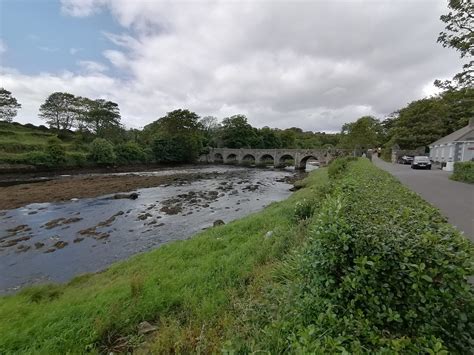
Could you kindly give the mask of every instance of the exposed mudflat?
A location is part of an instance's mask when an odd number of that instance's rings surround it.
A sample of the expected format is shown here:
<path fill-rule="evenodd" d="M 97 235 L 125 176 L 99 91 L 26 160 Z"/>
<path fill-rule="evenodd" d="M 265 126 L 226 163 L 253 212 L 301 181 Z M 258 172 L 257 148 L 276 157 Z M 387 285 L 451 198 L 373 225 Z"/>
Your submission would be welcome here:
<path fill-rule="evenodd" d="M 66 177 L 45 182 L 0 188 L 0 261 L 0 293 L 11 293 L 28 284 L 53 281 L 64 282 L 81 273 L 99 271 L 116 261 L 124 259 L 134 254 L 152 249 L 170 241 L 186 239 L 201 230 L 232 221 L 257 211 L 271 203 L 284 199 L 290 195 L 291 182 L 295 173 L 287 171 L 215 166 L 202 168 L 189 168 L 135 173 Z"/>
<path fill-rule="evenodd" d="M 190 172 L 174 172 L 174 170 L 164 170 L 170 174 L 161 174 L 160 172 L 126 173 L 121 173 L 110 175 L 101 175 L 97 174 L 91 175 L 67 176 L 62 176 L 47 181 L 26 183 L 4 187 L 0 187 L 0 210 L 16 208 L 33 203 L 53 202 L 66 201 L 76 198 L 89 198 L 114 193 L 131 191 L 140 188 L 154 187 L 177 182 L 187 182 L 202 178 L 211 178 L 215 173 L 207 171 L 193 172 L 192 168 Z"/>

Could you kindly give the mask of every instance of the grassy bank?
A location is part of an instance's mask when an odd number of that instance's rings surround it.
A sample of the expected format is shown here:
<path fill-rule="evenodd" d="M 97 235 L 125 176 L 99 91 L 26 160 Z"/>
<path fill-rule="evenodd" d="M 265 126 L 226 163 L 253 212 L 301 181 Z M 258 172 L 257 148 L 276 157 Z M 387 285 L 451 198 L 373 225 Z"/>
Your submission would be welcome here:
<path fill-rule="evenodd" d="M 271 353 L 398 353 L 421 354 L 471 353 L 473 347 L 474 321 L 474 290 L 467 278 L 473 274 L 474 249 L 472 243 L 465 238 L 440 215 L 439 211 L 402 185 L 389 174 L 377 168 L 365 159 L 357 162 L 338 162 L 329 167 L 331 182 L 330 194 L 321 202 L 309 224 L 306 244 L 293 253 L 274 273 L 271 283 L 261 284 L 257 297 L 249 297 L 242 311 L 242 326 L 228 342 L 227 349 L 244 353 L 265 350 Z"/>
<path fill-rule="evenodd" d="M 173 243 L 114 265 L 103 273 L 79 277 L 66 285 L 29 288 L 18 295 L 0 298 L 0 353 L 26 352 L 61 353 L 132 351 L 139 353 L 239 352 L 302 353 L 419 353 L 442 354 L 449 350 L 454 353 L 468 353 L 472 347 L 474 320 L 474 294 L 467 278 L 472 275 L 474 252 L 472 244 L 447 223 L 437 210 L 365 159 L 356 161 L 345 159 L 311 174 L 298 191 L 285 201 L 273 204 L 261 212 L 228 225 L 211 229 L 187 241 Z M 139 324 L 145 320 L 158 329 L 146 335 L 141 334 Z"/>
<path fill-rule="evenodd" d="M 316 191 L 327 182 L 327 172 L 323 169 L 310 176 L 306 183 L 308 187 L 297 192 L 288 200 L 273 204 L 260 213 L 224 226 L 211 229 L 187 241 L 173 243 L 114 265 L 103 273 L 78 277 L 66 285 L 35 287 L 23 291 L 18 295 L 0 298 L 0 353 L 25 352 L 62 353 L 71 352 L 118 350 L 122 351 L 132 348 L 145 339 L 138 332 L 139 323 L 146 320 L 160 329 L 149 343 L 156 349 L 163 351 L 189 351 L 199 349 L 207 352 L 220 350 L 222 343 L 222 335 L 228 321 L 232 318 L 233 300 L 239 297 L 259 274 L 266 272 L 304 237 L 304 223 L 299 223 L 293 219 L 295 204 L 311 191 Z M 264 236 L 270 231 L 274 232 L 268 237 Z"/>

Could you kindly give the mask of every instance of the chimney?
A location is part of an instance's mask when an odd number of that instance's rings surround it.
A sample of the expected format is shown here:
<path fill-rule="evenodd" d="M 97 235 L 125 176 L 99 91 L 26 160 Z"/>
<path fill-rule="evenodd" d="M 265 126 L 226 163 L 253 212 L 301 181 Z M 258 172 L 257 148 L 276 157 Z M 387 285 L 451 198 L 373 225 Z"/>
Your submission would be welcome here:
<path fill-rule="evenodd" d="M 471 117 L 469 121 L 469 126 L 470 128 L 474 128 L 474 117 Z"/>

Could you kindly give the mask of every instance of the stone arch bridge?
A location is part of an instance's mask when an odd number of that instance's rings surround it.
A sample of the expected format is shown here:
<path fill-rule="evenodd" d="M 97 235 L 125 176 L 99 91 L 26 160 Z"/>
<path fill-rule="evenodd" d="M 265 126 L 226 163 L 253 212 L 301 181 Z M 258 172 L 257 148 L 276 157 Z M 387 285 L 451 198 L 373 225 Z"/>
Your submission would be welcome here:
<path fill-rule="evenodd" d="M 282 167 L 287 165 L 290 160 L 296 169 L 305 169 L 307 161 L 311 159 L 317 160 L 320 165 L 326 165 L 332 160 L 340 156 L 352 155 L 352 150 L 336 149 L 247 149 L 210 148 L 209 153 L 200 157 L 200 162 L 249 165 L 272 165 L 275 167 Z"/>

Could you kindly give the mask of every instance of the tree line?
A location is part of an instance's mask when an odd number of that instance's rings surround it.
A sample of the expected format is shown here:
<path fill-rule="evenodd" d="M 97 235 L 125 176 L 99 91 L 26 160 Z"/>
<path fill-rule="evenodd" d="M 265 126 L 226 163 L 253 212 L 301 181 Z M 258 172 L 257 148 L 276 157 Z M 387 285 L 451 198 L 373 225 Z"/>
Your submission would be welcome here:
<path fill-rule="evenodd" d="M 73 134 L 85 144 L 90 144 L 90 155 L 93 161 L 102 164 L 140 162 L 193 162 L 200 154 L 204 154 L 212 147 L 276 149 L 328 149 L 333 147 L 351 149 L 362 151 L 372 148 L 382 147 L 388 150 L 394 145 L 398 145 L 401 149 L 413 149 L 426 146 L 440 138 L 468 124 L 469 118 L 474 116 L 474 88 L 462 88 L 447 90 L 438 95 L 414 101 L 381 120 L 372 116 L 364 116 L 343 125 L 340 132 L 332 133 L 305 131 L 296 127 L 281 129 L 267 127 L 259 128 L 253 127 L 245 116 L 240 114 L 224 118 L 220 122 L 217 117 L 210 116 L 200 117 L 197 113 L 184 109 L 174 110 L 146 126 L 141 130 L 125 128 L 121 123 L 121 117 L 118 104 L 104 99 L 91 99 L 58 92 L 51 94 L 40 107 L 39 115 L 60 138 Z M 0 94 L 8 93 L 8 98 L 1 100 L 11 105 L 1 105 L 1 119 L 9 121 L 21 106 L 7 90 L 1 88 Z M 56 141 L 54 151 L 58 150 Z"/>

